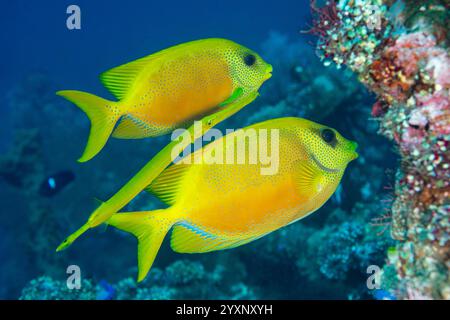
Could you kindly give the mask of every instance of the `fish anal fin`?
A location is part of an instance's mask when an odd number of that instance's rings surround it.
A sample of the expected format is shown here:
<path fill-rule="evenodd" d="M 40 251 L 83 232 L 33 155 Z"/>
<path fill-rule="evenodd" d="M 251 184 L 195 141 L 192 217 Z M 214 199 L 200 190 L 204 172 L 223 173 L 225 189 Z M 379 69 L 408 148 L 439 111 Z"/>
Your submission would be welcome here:
<path fill-rule="evenodd" d="M 116 138 L 125 139 L 136 139 L 149 137 L 158 136 L 164 133 L 167 129 L 155 127 L 145 121 L 139 119 L 129 114 L 127 114 L 121 118 L 119 123 L 112 133 L 112 137 Z"/>
<path fill-rule="evenodd" d="M 199 227 L 187 222 L 179 222 L 174 226 L 171 237 L 171 247 L 175 252 L 182 253 L 201 253 L 234 248 L 246 244 L 262 236 L 249 236 L 245 235 L 237 236 L 216 235 L 208 232 Z"/>
<path fill-rule="evenodd" d="M 107 224 L 134 235 L 138 240 L 138 276 L 137 281 L 140 282 L 146 277 L 153 263 L 165 236 L 171 227 L 172 225 L 172 220 L 167 217 L 167 212 L 163 212 L 164 209 L 150 212 L 146 211 L 138 212 L 118 213 L 113 215 L 107 222 Z"/>
<path fill-rule="evenodd" d="M 184 175 L 188 171 L 189 165 L 180 163 L 174 164 L 161 173 L 145 190 L 150 193 L 153 194 L 167 204 L 172 205 L 176 202 L 180 188 L 180 184 L 182 183 Z"/>

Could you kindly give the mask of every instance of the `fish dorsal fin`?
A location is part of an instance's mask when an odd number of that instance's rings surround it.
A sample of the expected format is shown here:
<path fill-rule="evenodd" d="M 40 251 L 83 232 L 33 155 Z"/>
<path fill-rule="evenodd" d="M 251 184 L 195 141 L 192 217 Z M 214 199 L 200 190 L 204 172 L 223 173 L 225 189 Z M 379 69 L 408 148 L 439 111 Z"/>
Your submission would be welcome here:
<path fill-rule="evenodd" d="M 180 164 L 174 164 L 161 173 L 145 190 L 150 193 L 156 196 L 164 202 L 169 205 L 173 205 L 177 198 L 180 190 L 180 186 L 184 176 L 190 166 L 186 164 L 178 163 Z"/>
<path fill-rule="evenodd" d="M 104 72 L 100 75 L 100 79 L 103 84 L 116 98 L 120 100 L 124 98 L 134 83 L 137 77 L 145 67 L 149 65 L 149 63 L 157 59 L 161 54 L 156 53 L 119 66 L 113 68 Z"/>
<path fill-rule="evenodd" d="M 200 227 L 184 221 L 174 226 L 171 238 L 171 247 L 175 252 L 182 253 L 201 253 L 234 248 L 243 245 L 263 236 L 246 235 L 234 236 L 233 237 L 222 235 L 216 235 L 205 231 Z"/>
<path fill-rule="evenodd" d="M 320 169 L 314 164 L 312 160 L 307 159 L 303 160 L 300 160 L 295 163 L 296 169 L 296 178 L 295 176 L 297 186 L 301 195 L 309 197 L 316 194 L 321 186 L 321 179 L 322 175 Z"/>
<path fill-rule="evenodd" d="M 100 75 L 100 79 L 104 86 L 119 100 L 123 99 L 133 85 L 137 77 L 144 68 L 157 68 L 158 63 L 172 59 L 176 59 L 181 54 L 186 54 L 186 50 L 193 46 L 197 45 L 202 42 L 208 42 L 220 41 L 220 39 L 203 39 L 180 44 L 168 48 L 138 59 L 113 68 L 104 72 Z"/>

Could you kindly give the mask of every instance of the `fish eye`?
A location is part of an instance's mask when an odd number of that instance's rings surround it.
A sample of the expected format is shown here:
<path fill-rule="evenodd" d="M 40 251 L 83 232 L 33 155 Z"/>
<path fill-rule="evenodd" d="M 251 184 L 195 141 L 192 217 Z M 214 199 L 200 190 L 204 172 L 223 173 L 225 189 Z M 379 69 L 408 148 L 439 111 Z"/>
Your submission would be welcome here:
<path fill-rule="evenodd" d="M 246 54 L 244 57 L 244 62 L 247 66 L 251 66 L 255 64 L 256 60 L 256 59 L 255 55 L 251 54 Z"/>
<path fill-rule="evenodd" d="M 321 136 L 323 140 L 327 143 L 332 145 L 333 146 L 335 145 L 336 141 L 336 137 L 334 131 L 330 129 L 327 128 L 321 131 Z"/>

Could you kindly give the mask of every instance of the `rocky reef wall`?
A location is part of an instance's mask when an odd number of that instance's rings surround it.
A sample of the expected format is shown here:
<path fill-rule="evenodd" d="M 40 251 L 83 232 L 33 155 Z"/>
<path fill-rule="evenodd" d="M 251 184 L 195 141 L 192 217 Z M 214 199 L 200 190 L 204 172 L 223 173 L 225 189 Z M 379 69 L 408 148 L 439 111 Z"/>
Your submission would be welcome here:
<path fill-rule="evenodd" d="M 390 224 L 392 237 L 400 242 L 387 252 L 387 262 L 383 270 L 382 285 L 398 299 L 450 299 L 450 207 L 449 202 L 450 184 L 449 155 L 450 133 L 450 68 L 448 24 L 450 10 L 448 1 L 422 1 L 342 0 L 327 2 L 322 6 L 313 0 L 311 4 L 316 17 L 312 32 L 318 35 L 317 51 L 324 65 L 336 64 L 350 69 L 369 90 L 376 94 L 377 100 L 372 109 L 372 115 L 379 123 L 379 133 L 395 142 L 397 151 L 401 157 L 400 167 L 397 171 L 393 201 L 390 213 L 383 221 Z"/>

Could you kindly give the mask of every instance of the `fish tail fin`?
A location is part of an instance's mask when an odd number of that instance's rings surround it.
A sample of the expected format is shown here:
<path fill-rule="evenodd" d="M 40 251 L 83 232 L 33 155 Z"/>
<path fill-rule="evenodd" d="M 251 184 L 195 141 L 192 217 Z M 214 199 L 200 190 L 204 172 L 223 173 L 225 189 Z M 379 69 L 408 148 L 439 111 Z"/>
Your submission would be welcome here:
<path fill-rule="evenodd" d="M 106 223 L 126 232 L 133 234 L 138 240 L 138 274 L 137 281 L 140 282 L 146 277 L 152 265 L 166 234 L 175 222 L 168 214 L 167 209 L 160 209 L 162 210 L 123 213 L 115 213 Z"/>
<path fill-rule="evenodd" d="M 65 90 L 59 91 L 56 94 L 63 97 L 78 106 L 81 110 L 85 112 L 91 122 L 91 127 L 87 144 L 82 155 L 78 160 L 80 162 L 85 162 L 91 159 L 102 150 L 112 132 L 117 121 L 121 115 L 115 102 L 109 101 L 91 94 L 79 91 L 71 90 Z"/>

